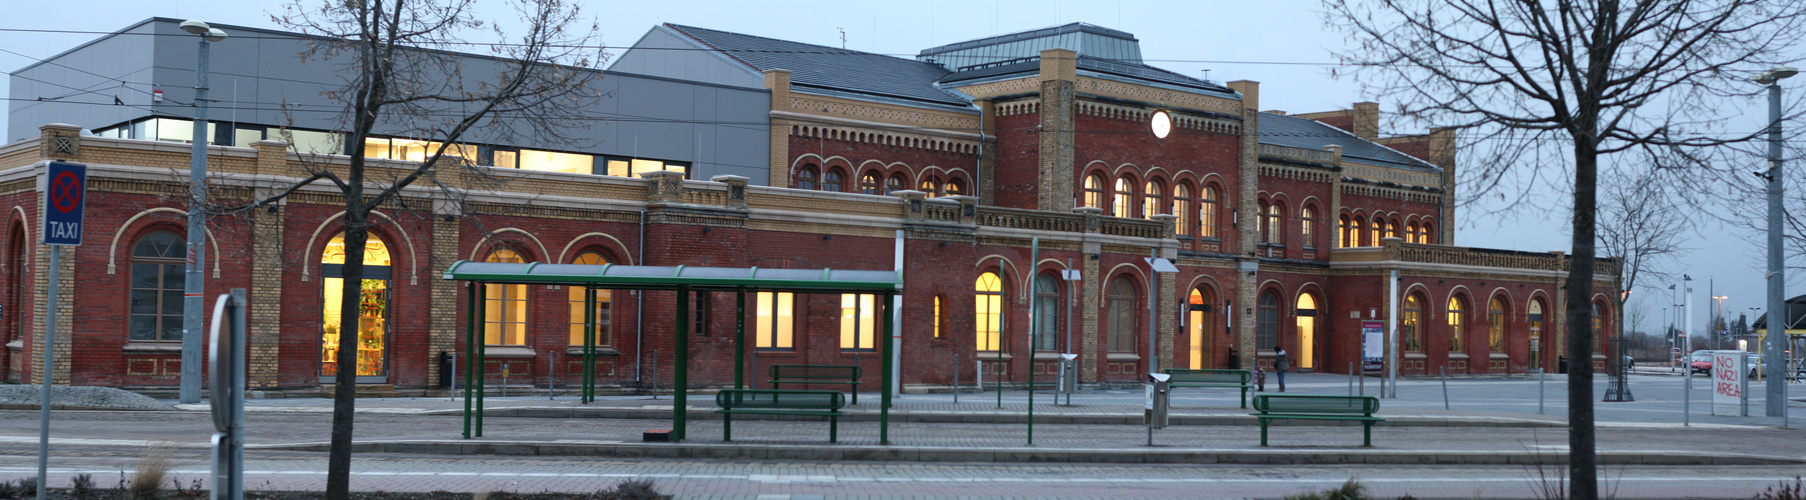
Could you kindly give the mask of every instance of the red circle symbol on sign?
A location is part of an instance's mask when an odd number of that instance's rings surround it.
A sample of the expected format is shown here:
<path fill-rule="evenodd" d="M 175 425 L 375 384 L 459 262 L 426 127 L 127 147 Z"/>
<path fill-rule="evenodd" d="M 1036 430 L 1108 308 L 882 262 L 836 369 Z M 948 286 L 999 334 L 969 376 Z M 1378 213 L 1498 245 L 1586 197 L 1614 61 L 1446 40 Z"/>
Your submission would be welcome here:
<path fill-rule="evenodd" d="M 49 191 L 51 206 L 58 211 L 66 213 L 75 211 L 80 204 L 83 191 L 76 173 L 64 171 L 59 173 L 50 183 Z"/>

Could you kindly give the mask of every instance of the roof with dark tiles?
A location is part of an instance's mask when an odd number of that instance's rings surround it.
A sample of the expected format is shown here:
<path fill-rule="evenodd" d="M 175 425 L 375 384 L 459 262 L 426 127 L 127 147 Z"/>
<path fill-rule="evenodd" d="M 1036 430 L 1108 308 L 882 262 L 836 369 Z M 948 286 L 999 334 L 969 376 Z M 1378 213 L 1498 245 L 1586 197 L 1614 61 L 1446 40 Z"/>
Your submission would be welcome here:
<path fill-rule="evenodd" d="M 791 85 L 801 87 L 813 87 L 959 107 L 970 106 L 970 101 L 965 96 L 936 87 L 935 82 L 951 72 L 937 64 L 871 53 L 666 23 L 668 27 L 747 65 L 757 71 L 783 69 L 791 71 Z"/>
<path fill-rule="evenodd" d="M 1327 145 L 1341 145 L 1343 157 L 1432 170 L 1441 169 L 1427 162 L 1357 136 L 1344 130 L 1315 120 L 1263 112 L 1260 116 L 1260 143 L 1314 150 L 1320 150 Z"/>

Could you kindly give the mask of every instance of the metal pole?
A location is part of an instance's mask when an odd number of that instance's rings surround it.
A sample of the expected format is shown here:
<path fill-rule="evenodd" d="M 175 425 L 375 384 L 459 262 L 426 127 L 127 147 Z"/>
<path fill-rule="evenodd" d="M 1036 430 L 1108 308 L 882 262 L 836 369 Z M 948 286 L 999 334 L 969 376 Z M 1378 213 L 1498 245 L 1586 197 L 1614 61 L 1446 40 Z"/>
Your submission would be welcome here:
<path fill-rule="evenodd" d="M 1029 357 L 1028 363 L 1029 367 L 1027 405 L 1027 444 L 1033 446 L 1033 410 L 1035 387 L 1035 356 L 1041 319 L 1038 314 L 1039 300 L 1036 296 L 1035 283 L 1039 280 L 1036 271 L 1038 267 L 1038 237 L 1031 238 L 1031 252 L 1029 288 L 1030 308 Z"/>
<path fill-rule="evenodd" d="M 962 369 L 958 368 L 960 366 L 960 357 L 956 352 L 955 356 L 954 371 L 953 401 L 956 405 L 958 403 L 960 388 L 960 374 Z"/>
<path fill-rule="evenodd" d="M 550 379 L 548 383 L 548 400 L 555 400 L 556 374 L 556 369 L 557 365 L 556 360 L 558 353 L 555 349 L 551 354 L 548 365 L 548 372 Z"/>
<path fill-rule="evenodd" d="M 1350 396 L 1354 396 L 1354 386 L 1355 382 L 1354 367 L 1354 363 L 1349 363 L 1349 367 L 1348 390 Z"/>
<path fill-rule="evenodd" d="M 736 289 L 735 336 L 735 389 L 745 389 L 744 379 L 746 355 L 745 346 L 746 335 L 745 324 L 745 303 L 746 295 L 745 288 Z"/>
<path fill-rule="evenodd" d="M 1545 370 L 1540 367 L 1537 370 L 1539 397 L 1539 414 L 1545 414 L 1545 393 L 1544 376 Z"/>
<path fill-rule="evenodd" d="M 677 299 L 675 319 L 676 335 L 676 350 L 674 358 L 674 384 L 673 411 L 675 418 L 672 441 L 680 442 L 687 437 L 687 376 L 690 312 L 690 290 L 688 286 L 680 285 L 677 291 Z"/>
<path fill-rule="evenodd" d="M 190 191 L 186 245 L 184 310 L 179 400 L 183 403 L 198 403 L 201 398 L 202 333 L 205 304 L 205 243 L 208 196 L 206 185 L 207 167 L 206 153 L 208 140 L 207 129 L 207 114 L 210 43 L 204 38 L 199 42 L 196 72 L 195 113 L 192 131 Z"/>
<path fill-rule="evenodd" d="M 1766 340 L 1764 348 L 1766 359 L 1766 416 L 1782 416 L 1784 429 L 1787 422 L 1787 388 L 1785 378 L 1774 375 L 1785 372 L 1784 355 L 1787 350 L 1785 343 L 1788 317 L 1784 307 L 1785 271 L 1783 249 L 1783 168 L 1781 127 L 1781 91 L 1778 78 L 1772 78 L 1768 84 L 1769 125 L 1768 219 L 1767 264 L 1768 268 Z"/>
<path fill-rule="evenodd" d="M 1689 365 L 1684 372 L 1683 402 L 1683 426 L 1690 426 L 1690 405 L 1691 383 L 1692 373 L 1691 368 Z"/>
<path fill-rule="evenodd" d="M 472 395 L 472 389 L 476 384 L 475 377 L 475 365 L 477 345 L 477 330 L 480 326 L 477 321 L 478 299 L 478 285 L 475 281 L 467 283 L 467 296 L 466 349 L 472 353 L 466 355 L 466 363 L 470 365 L 465 372 L 467 380 L 464 385 L 464 428 L 463 437 L 467 439 L 472 438 L 472 414 L 474 399 Z"/>
<path fill-rule="evenodd" d="M 39 344 L 43 347 L 40 404 L 40 433 L 36 496 L 37 500 L 45 500 L 47 496 L 47 468 L 50 414 L 52 391 L 56 324 L 58 320 L 58 308 L 60 276 L 61 248 L 52 245 L 49 249 L 50 255 L 49 286 L 47 308 L 47 320 L 45 334 Z"/>
<path fill-rule="evenodd" d="M 659 370 L 658 361 L 659 363 L 658 355 L 659 351 L 655 349 L 652 361 L 652 399 L 659 399 L 659 391 L 658 380 Z"/>
<path fill-rule="evenodd" d="M 1442 390 L 1445 402 L 1445 411 L 1451 409 L 1450 406 L 1447 385 L 1446 367 L 1442 367 L 1438 370 L 1441 372 L 1441 382 Z"/>
<path fill-rule="evenodd" d="M 1398 287 L 1399 275 L 1397 270 L 1389 272 L 1388 289 L 1387 347 L 1387 356 L 1386 360 L 1387 380 L 1382 380 L 1381 391 L 1382 397 L 1396 398 L 1399 357 L 1399 352 L 1397 326 L 1397 319 L 1399 308 Z"/>
<path fill-rule="evenodd" d="M 880 445 L 890 445 L 888 437 L 889 411 L 892 405 L 893 394 L 890 381 L 900 374 L 892 370 L 892 361 L 898 356 L 891 343 L 886 343 L 881 354 L 881 367 L 885 381 L 881 391 L 880 420 Z M 888 291 L 883 295 L 884 303 L 880 307 L 887 310 L 882 310 L 884 319 L 883 332 L 887 337 L 893 335 L 896 330 L 896 325 L 894 321 L 893 311 L 888 310 L 895 303 L 893 293 Z"/>
<path fill-rule="evenodd" d="M 450 397 L 449 401 L 455 402 L 457 399 L 457 361 L 458 357 L 454 349 L 451 353 L 450 382 L 451 386 L 449 389 Z"/>

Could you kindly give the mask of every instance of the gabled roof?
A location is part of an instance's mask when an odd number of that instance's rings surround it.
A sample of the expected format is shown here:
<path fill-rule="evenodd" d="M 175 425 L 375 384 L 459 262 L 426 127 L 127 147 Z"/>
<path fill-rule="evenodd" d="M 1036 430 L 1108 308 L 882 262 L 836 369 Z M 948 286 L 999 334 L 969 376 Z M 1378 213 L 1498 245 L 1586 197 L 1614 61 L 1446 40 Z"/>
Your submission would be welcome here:
<path fill-rule="evenodd" d="M 1342 147 L 1342 156 L 1373 162 L 1440 171 L 1440 168 L 1426 161 L 1404 154 L 1380 144 L 1366 140 L 1344 130 L 1313 120 L 1291 116 L 1263 112 L 1260 116 L 1260 143 L 1314 150 L 1320 150 L 1327 145 L 1336 145 Z"/>
<path fill-rule="evenodd" d="M 815 88 L 961 107 L 970 106 L 969 100 L 963 96 L 938 88 L 934 83 L 950 71 L 936 64 L 871 53 L 666 23 L 665 26 L 746 65 L 756 71 L 775 69 L 790 70 L 792 87 Z"/>

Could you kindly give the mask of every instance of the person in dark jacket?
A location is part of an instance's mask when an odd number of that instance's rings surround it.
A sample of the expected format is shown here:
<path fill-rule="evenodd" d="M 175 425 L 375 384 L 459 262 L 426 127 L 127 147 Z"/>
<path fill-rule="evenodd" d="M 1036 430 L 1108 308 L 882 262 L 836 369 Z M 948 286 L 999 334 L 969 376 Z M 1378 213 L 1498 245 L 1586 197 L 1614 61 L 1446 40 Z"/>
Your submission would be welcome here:
<path fill-rule="evenodd" d="M 1289 359 L 1287 353 L 1283 348 L 1279 348 L 1276 352 L 1274 360 L 1274 368 L 1276 373 L 1279 392 L 1285 392 L 1285 376 L 1290 367 Z"/>

